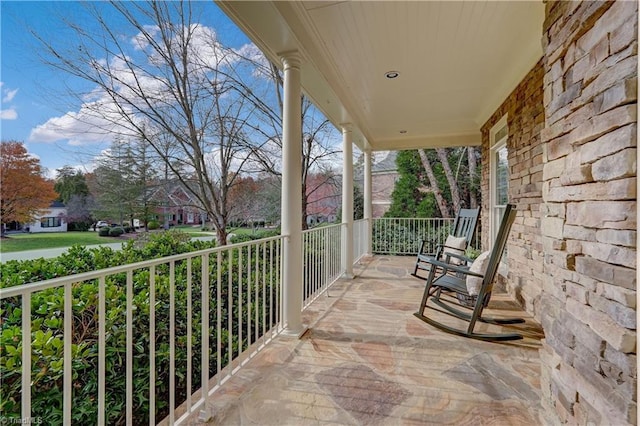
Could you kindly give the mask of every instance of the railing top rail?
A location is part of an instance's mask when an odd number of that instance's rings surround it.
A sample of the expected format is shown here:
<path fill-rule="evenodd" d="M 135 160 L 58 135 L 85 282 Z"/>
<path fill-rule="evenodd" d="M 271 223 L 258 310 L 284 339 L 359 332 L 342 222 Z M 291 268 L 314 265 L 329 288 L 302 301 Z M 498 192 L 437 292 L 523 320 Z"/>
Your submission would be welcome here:
<path fill-rule="evenodd" d="M 271 241 L 280 240 L 288 237 L 286 234 L 262 239 L 195 251 L 153 259 L 143 261 L 134 263 L 106 268 L 94 271 L 54 278 L 38 282 L 0 289 L 0 300 L 25 294 L 63 286 L 68 283 L 81 282 L 96 279 L 102 276 L 116 274 L 168 263 L 215 253 L 257 244 L 262 244 Z"/>
<path fill-rule="evenodd" d="M 374 218 L 374 220 L 403 220 L 408 221 L 412 220 L 423 221 L 452 221 L 455 219 L 453 218 L 444 218 L 440 217 L 424 218 L 425 217 L 419 218 L 418 218 L 396 217 L 381 217 L 377 218 Z"/>
<path fill-rule="evenodd" d="M 328 229 L 337 228 L 341 227 L 344 225 L 341 223 L 337 223 L 339 224 L 335 224 L 324 226 L 318 227 L 310 229 L 304 230 L 302 232 L 303 235 Z"/>

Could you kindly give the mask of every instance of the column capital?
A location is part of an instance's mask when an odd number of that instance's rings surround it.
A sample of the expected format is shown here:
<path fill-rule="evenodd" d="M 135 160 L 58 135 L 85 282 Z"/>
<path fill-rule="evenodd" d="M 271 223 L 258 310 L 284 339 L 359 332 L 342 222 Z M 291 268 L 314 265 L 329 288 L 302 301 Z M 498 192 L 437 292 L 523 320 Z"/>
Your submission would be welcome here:
<path fill-rule="evenodd" d="M 353 127 L 352 123 L 341 123 L 338 125 L 340 125 L 342 132 L 342 133 L 351 132 L 352 132 L 353 128 Z"/>
<path fill-rule="evenodd" d="M 278 54 L 283 64 L 284 70 L 291 69 L 289 68 L 299 69 L 302 61 L 302 57 L 298 50 L 293 50 L 291 51 L 287 51 L 279 53 Z"/>

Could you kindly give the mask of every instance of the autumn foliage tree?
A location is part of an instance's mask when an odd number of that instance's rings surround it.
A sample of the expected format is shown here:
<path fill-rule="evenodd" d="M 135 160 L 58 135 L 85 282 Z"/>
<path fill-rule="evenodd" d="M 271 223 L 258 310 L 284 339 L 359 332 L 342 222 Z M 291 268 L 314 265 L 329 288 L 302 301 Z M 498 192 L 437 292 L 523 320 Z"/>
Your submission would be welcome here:
<path fill-rule="evenodd" d="M 39 211 L 47 208 L 58 197 L 53 187 L 53 183 L 45 178 L 39 160 L 28 153 L 23 143 L 15 141 L 3 141 L 0 145 L 0 212 L 2 224 L 15 221 L 25 223 L 32 221 Z"/>

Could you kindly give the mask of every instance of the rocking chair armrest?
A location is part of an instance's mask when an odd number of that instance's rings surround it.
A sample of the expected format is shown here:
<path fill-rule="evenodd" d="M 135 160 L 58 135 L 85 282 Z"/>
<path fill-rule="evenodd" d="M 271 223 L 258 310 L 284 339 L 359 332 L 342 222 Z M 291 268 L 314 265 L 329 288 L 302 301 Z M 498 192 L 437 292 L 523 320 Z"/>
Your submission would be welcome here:
<path fill-rule="evenodd" d="M 464 255 L 446 251 L 444 251 L 443 255 L 445 258 L 447 262 L 449 262 L 451 257 L 453 257 L 459 259 L 463 261 L 468 265 L 469 265 L 474 262 L 473 261 L 472 259 Z"/>
<path fill-rule="evenodd" d="M 437 244 L 437 240 L 433 239 L 421 239 L 420 242 L 420 248 L 418 253 L 419 255 L 424 254 L 432 254 L 436 253 L 439 246 L 439 244 Z M 431 250 L 425 253 L 425 246 L 426 246 L 429 245 L 431 248 L 436 250 Z"/>
<path fill-rule="evenodd" d="M 482 278 L 485 275 L 470 271 L 467 266 L 463 266 L 453 265 L 449 263 L 441 261 L 434 259 L 436 258 L 425 258 L 424 261 L 434 266 L 466 275 L 470 275 Z"/>

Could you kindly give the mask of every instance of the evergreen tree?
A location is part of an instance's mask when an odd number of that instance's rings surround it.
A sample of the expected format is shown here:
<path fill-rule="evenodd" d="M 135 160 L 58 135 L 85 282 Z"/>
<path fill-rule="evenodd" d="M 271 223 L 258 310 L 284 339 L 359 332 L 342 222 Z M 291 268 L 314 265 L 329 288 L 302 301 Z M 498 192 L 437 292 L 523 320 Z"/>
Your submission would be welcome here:
<path fill-rule="evenodd" d="M 456 214 L 459 208 L 475 207 L 480 203 L 478 194 L 480 170 L 478 168 L 479 150 L 475 147 L 458 147 L 454 148 L 442 148 L 427 150 L 402 151 L 398 153 L 396 160 L 399 176 L 392 194 L 392 203 L 385 217 L 451 217 Z"/>
<path fill-rule="evenodd" d="M 81 171 L 77 170 L 70 166 L 68 165 L 56 170 L 57 176 L 54 186 L 54 190 L 59 194 L 58 200 L 66 205 L 73 196 L 89 196 L 89 189 L 84 175 Z"/>

